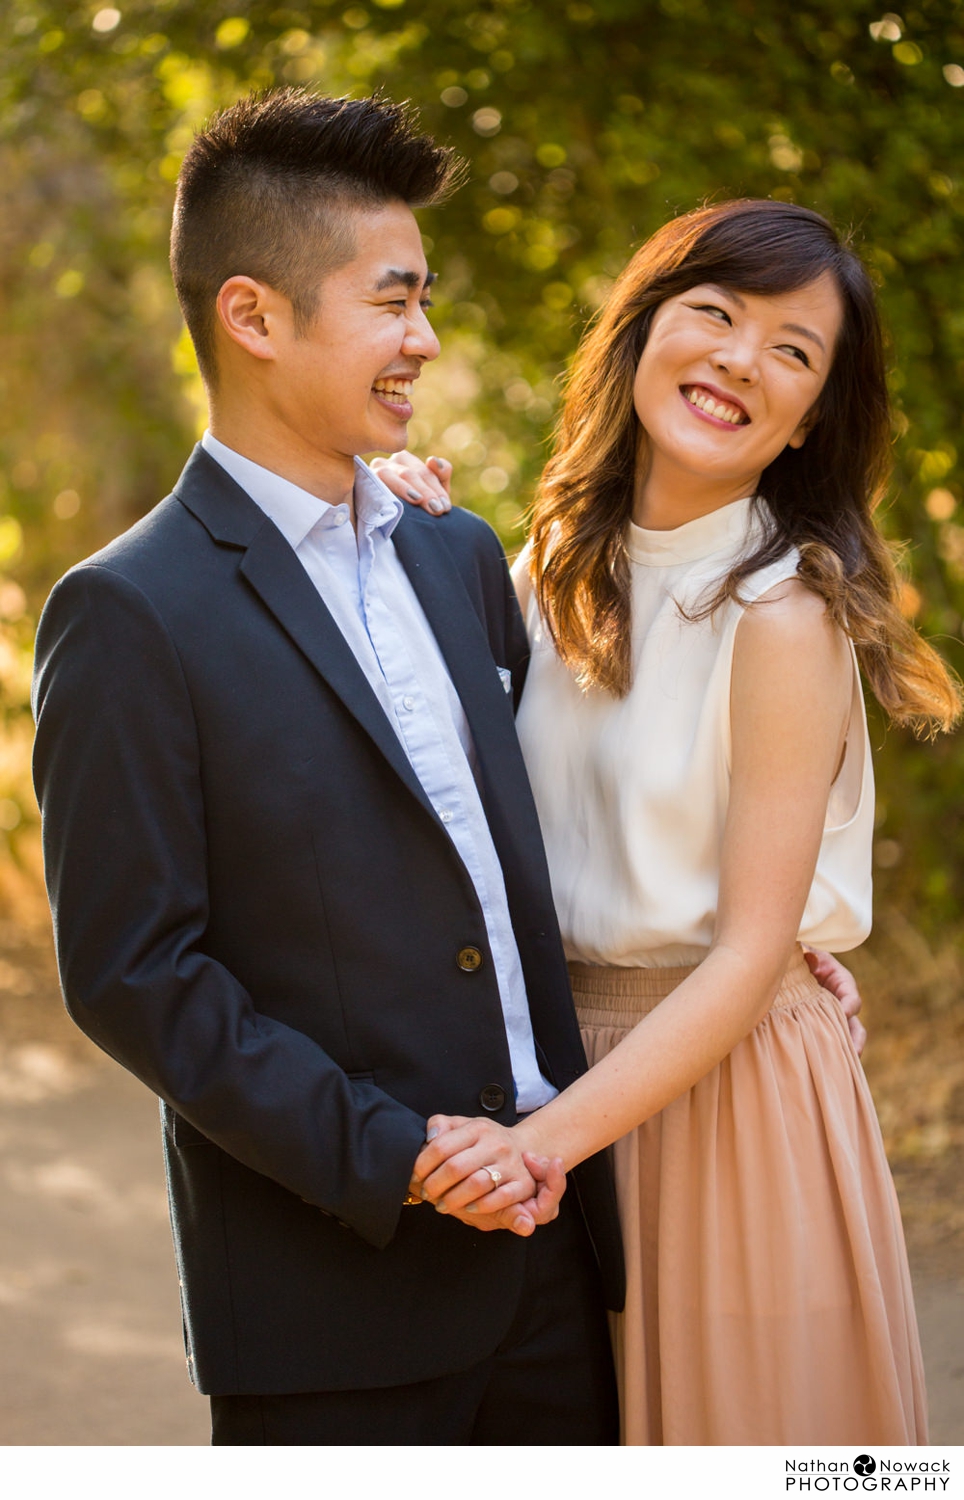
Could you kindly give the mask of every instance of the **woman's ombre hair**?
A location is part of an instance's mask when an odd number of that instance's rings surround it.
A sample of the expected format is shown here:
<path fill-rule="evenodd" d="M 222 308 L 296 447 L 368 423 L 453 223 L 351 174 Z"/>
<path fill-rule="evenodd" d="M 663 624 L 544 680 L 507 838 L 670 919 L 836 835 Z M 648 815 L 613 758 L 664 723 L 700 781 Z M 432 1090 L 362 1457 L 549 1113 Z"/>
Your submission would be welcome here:
<path fill-rule="evenodd" d="M 844 315 L 830 370 L 803 446 L 784 449 L 763 472 L 758 491 L 764 530 L 760 545 L 733 568 L 700 614 L 710 614 L 727 598 L 739 599 L 742 580 L 797 547 L 800 579 L 824 599 L 832 619 L 853 639 L 866 680 L 891 718 L 925 732 L 950 727 L 961 711 L 959 689 L 944 664 L 904 618 L 899 608 L 900 586 L 893 555 L 872 520 L 890 470 L 892 428 L 881 327 L 873 286 L 860 259 L 821 215 L 797 205 L 768 200 L 732 200 L 700 209 L 670 221 L 642 246 L 623 272 L 573 361 L 554 451 L 540 482 L 533 511 L 531 571 L 540 609 L 558 652 L 583 686 L 624 696 L 631 685 L 631 583 L 626 541 L 639 462 L 645 463 L 645 438 L 633 402 L 634 380 L 655 312 L 663 302 L 706 282 L 751 295 L 780 295 L 799 289 L 829 271 L 840 293 Z"/>

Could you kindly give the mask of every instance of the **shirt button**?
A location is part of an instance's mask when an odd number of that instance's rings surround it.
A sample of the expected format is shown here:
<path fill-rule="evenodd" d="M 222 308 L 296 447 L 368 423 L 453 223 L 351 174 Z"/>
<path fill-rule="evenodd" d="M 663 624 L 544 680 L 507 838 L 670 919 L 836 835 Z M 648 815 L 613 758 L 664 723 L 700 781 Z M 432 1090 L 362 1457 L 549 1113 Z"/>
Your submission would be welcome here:
<path fill-rule="evenodd" d="M 406 695 L 402 700 L 402 705 L 406 711 L 412 711 L 415 706 L 415 700 L 411 695 Z"/>
<path fill-rule="evenodd" d="M 451 810 L 443 808 L 439 810 L 438 816 L 443 824 L 447 824 L 451 822 L 453 817 Z"/>
<path fill-rule="evenodd" d="M 335 513 L 333 520 L 333 526 L 340 527 L 345 525 L 348 519 L 347 513 L 343 511 L 339 511 Z"/>
<path fill-rule="evenodd" d="M 483 955 L 477 947 L 467 946 L 459 950 L 456 957 L 457 967 L 466 972 L 474 972 L 481 968 L 483 961 Z"/>
<path fill-rule="evenodd" d="M 490 1113 L 498 1112 L 504 1105 L 506 1100 L 506 1092 L 500 1085 L 486 1085 L 479 1094 L 479 1103 L 484 1110 Z"/>

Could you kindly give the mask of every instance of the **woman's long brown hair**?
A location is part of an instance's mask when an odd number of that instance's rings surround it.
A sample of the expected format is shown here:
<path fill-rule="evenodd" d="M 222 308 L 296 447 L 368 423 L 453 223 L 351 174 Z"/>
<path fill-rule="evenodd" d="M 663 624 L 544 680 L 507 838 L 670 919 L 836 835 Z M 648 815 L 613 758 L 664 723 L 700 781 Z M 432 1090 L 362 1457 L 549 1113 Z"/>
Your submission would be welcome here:
<path fill-rule="evenodd" d="M 540 481 L 533 512 L 531 572 L 539 606 L 558 652 L 582 685 L 625 696 L 631 684 L 631 581 L 625 534 L 632 511 L 640 427 L 633 403 L 634 376 L 658 305 L 704 282 L 756 295 L 781 295 L 832 273 L 844 304 L 843 323 L 816 419 L 800 449 L 785 448 L 762 474 L 757 507 L 764 526 L 761 543 L 731 570 L 699 616 L 711 613 L 729 598 L 739 600 L 742 581 L 797 547 L 801 581 L 825 600 L 830 617 L 853 639 L 864 676 L 889 717 L 922 733 L 950 728 L 962 711 L 959 687 L 943 661 L 900 613 L 900 583 L 893 552 L 872 521 L 890 470 L 892 422 L 886 386 L 882 333 L 873 288 L 863 264 L 820 215 L 799 206 L 768 200 L 735 200 L 700 209 L 667 223 L 633 257 L 575 356 L 554 452 Z"/>

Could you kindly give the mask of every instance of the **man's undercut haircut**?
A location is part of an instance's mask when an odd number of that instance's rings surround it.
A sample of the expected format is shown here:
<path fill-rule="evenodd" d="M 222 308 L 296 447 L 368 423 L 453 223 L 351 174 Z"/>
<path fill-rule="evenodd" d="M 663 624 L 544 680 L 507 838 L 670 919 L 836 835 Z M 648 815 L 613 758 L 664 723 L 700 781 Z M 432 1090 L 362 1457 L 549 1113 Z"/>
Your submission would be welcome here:
<path fill-rule="evenodd" d="M 303 333 L 313 321 L 321 279 L 348 262 L 354 254 L 352 212 L 402 202 L 413 208 L 441 203 L 465 176 L 465 163 L 450 149 L 419 133 L 410 107 L 377 95 L 359 100 L 329 98 L 291 87 L 249 96 L 216 116 L 187 152 L 179 177 L 171 245 L 171 263 L 176 290 L 203 376 L 210 386 L 216 381 L 215 339 L 216 298 L 226 279 L 241 274 L 271 286 L 291 301 L 297 333 Z"/>

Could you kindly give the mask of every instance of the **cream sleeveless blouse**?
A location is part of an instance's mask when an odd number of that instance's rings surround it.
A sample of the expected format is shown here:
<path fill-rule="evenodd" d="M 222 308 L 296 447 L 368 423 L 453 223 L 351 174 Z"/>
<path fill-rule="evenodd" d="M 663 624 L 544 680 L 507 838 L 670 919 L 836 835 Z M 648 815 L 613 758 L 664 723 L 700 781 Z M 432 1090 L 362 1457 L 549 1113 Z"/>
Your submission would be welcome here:
<path fill-rule="evenodd" d="M 730 784 L 730 683 L 735 636 L 744 608 L 730 601 L 708 620 L 686 620 L 676 604 L 690 611 L 753 543 L 760 524 L 747 498 L 667 532 L 630 526 L 628 544 L 632 575 L 633 687 L 623 701 L 597 690 L 582 692 L 554 650 L 532 599 L 526 613 L 532 656 L 517 724 L 545 840 L 556 908 L 568 958 L 598 964 L 650 967 L 697 964 L 711 943 L 717 906 L 721 847 Z M 799 933 L 800 941 L 836 952 L 851 949 L 866 939 L 871 923 L 871 856 L 874 815 L 873 776 L 863 700 L 855 660 L 852 708 L 843 763 L 832 788 L 817 867 Z M 750 602 L 796 573 L 796 552 L 747 579 L 741 593 Z"/>

